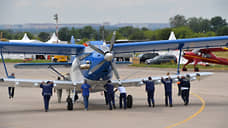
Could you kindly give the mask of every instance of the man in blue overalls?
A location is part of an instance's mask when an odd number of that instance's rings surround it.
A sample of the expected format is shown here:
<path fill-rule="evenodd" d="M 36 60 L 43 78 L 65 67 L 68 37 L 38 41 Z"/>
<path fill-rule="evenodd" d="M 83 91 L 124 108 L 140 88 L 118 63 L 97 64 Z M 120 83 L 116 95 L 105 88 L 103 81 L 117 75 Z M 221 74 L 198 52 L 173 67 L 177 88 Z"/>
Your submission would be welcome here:
<path fill-rule="evenodd" d="M 52 91 L 54 84 L 53 86 L 53 82 L 49 81 L 48 80 L 46 85 L 43 81 L 40 85 L 40 88 L 42 88 L 42 95 L 44 99 L 44 102 L 45 112 L 47 112 L 49 107 L 49 102 L 52 95 Z"/>
<path fill-rule="evenodd" d="M 142 80 L 143 83 L 146 84 L 145 89 L 147 93 L 147 98 L 149 107 L 151 107 L 151 100 L 154 108 L 155 107 L 154 98 L 154 89 L 155 91 L 154 84 L 154 80 L 153 82 L 151 77 L 148 77 L 148 80 L 144 81 L 146 80 Z"/>
<path fill-rule="evenodd" d="M 113 108 L 116 109 L 115 102 L 114 91 L 114 87 L 111 83 L 111 80 L 108 80 L 107 84 L 104 85 L 104 87 L 107 93 L 108 102 L 109 106 L 109 109 L 112 110 L 112 106 L 113 104 Z"/>
<path fill-rule="evenodd" d="M 165 105 L 168 106 L 168 98 L 169 100 L 169 104 L 171 108 L 172 106 L 172 79 L 169 77 L 164 80 L 162 76 L 161 78 L 161 82 L 164 84 L 165 90 Z"/>
<path fill-rule="evenodd" d="M 8 87 L 9 100 L 10 99 L 14 97 L 14 95 L 15 87 Z M 15 74 L 13 73 L 9 76 L 7 77 L 13 79 L 15 78 Z"/>
<path fill-rule="evenodd" d="M 88 84 L 87 83 L 86 79 L 85 81 L 84 79 L 84 84 L 81 85 L 81 89 L 84 102 L 85 110 L 87 111 L 88 110 L 89 98 L 89 94 L 91 90 L 91 86 Z"/>

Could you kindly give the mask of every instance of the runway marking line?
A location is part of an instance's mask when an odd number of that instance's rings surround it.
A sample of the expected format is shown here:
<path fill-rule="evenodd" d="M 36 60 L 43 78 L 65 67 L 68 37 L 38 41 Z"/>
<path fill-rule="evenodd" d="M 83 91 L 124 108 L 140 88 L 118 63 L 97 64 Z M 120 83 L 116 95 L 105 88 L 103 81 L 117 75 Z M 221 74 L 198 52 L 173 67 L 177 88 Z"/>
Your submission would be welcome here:
<path fill-rule="evenodd" d="M 180 125 L 190 120 L 195 117 L 203 111 L 206 105 L 206 104 L 203 98 L 198 95 L 194 93 L 190 93 L 193 95 L 199 99 L 200 99 L 200 100 L 202 104 L 201 108 L 195 113 L 184 120 L 169 126 L 165 127 L 166 128 L 172 128 L 176 126 Z"/>

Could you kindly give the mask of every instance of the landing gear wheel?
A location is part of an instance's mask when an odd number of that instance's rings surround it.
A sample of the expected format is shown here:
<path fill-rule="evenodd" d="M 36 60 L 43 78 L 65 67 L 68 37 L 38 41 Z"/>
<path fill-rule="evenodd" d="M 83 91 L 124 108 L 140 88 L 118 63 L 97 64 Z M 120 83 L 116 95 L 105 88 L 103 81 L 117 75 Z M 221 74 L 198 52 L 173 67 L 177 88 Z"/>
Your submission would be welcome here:
<path fill-rule="evenodd" d="M 127 98 L 127 108 L 132 108 L 133 104 L 133 99 L 132 95 L 128 95 Z"/>
<path fill-rule="evenodd" d="M 67 110 L 73 110 L 73 102 L 71 97 L 70 99 L 69 95 L 66 100 L 67 102 Z"/>
<path fill-rule="evenodd" d="M 195 67 L 194 70 L 195 72 L 199 72 L 199 68 L 197 67 Z"/>
<path fill-rule="evenodd" d="M 187 71 L 187 69 L 188 68 L 184 67 L 183 66 L 182 71 Z"/>

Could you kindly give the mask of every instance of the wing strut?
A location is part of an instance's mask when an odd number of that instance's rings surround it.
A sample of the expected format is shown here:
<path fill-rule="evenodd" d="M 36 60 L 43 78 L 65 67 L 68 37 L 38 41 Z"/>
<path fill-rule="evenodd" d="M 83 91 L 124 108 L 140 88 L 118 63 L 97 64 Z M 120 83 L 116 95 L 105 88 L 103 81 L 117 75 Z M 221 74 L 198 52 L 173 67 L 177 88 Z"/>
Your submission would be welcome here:
<path fill-rule="evenodd" d="M 66 79 L 64 75 L 63 75 L 59 72 L 53 67 L 52 67 L 50 64 L 48 68 L 52 69 L 52 70 L 60 76 L 65 80 Z"/>
<path fill-rule="evenodd" d="M 8 73 L 4 59 L 3 54 L 1 49 L 1 56 L 4 67 L 7 78 L 8 78 Z"/>
<path fill-rule="evenodd" d="M 177 74 L 178 76 L 180 73 L 180 68 L 179 70 L 180 66 L 181 56 L 183 45 L 184 47 L 184 44 L 180 44 L 179 47 L 179 57 L 178 61 Z"/>

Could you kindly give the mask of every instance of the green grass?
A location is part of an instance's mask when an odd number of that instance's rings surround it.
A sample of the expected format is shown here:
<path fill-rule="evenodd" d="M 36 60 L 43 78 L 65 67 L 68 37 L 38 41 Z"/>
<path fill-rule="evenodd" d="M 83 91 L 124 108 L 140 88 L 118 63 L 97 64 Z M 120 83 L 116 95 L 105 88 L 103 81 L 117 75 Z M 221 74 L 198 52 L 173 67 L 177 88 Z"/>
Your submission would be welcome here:
<path fill-rule="evenodd" d="M 228 60 L 228 52 L 227 51 L 225 52 L 214 52 L 214 54 L 218 57 L 227 58 Z"/>
<path fill-rule="evenodd" d="M 5 59 L 5 63 L 49 63 L 52 61 L 50 60 L 37 60 L 25 61 L 21 59 Z M 2 62 L 1 58 L 0 61 L 1 62 Z"/>
<path fill-rule="evenodd" d="M 145 64 L 133 64 L 130 66 L 139 67 L 146 67 L 161 68 L 177 68 L 177 64 L 167 63 L 165 64 L 153 64 L 149 65 Z M 198 65 L 196 66 L 200 69 L 215 70 L 228 70 L 228 65 L 219 65 L 215 64 L 217 65 L 213 65 L 207 66 Z M 193 65 L 188 65 L 187 67 L 188 69 L 192 69 L 193 71 L 194 67 Z M 182 69 L 183 65 L 182 63 L 180 66 L 180 69 Z"/>

